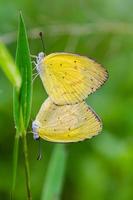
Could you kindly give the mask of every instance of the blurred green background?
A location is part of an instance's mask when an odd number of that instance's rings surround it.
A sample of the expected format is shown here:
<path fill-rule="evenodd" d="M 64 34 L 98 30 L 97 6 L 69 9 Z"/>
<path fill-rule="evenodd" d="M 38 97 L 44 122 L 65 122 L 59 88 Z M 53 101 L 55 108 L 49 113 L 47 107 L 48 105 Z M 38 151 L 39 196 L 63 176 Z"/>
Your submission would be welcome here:
<path fill-rule="evenodd" d="M 111 200 L 133 200 L 133 100 L 133 1 L 131 0 L 56 0 L 52 1 L 48 0 L 42 1 L 38 0 L 22 0 L 6 1 L 0 0 L 0 37 L 7 45 L 13 56 L 15 57 L 16 45 L 16 39 L 18 24 L 18 11 L 22 10 L 28 32 L 30 48 L 31 53 L 35 55 L 42 50 L 41 42 L 38 36 L 39 31 L 43 31 L 45 36 L 46 52 L 48 54 L 52 52 L 64 51 L 78 53 L 93 58 L 106 67 L 109 72 L 109 80 L 100 90 L 88 97 L 87 102 L 99 115 L 103 121 L 103 130 L 101 134 L 91 139 L 83 142 L 72 144 L 67 144 L 66 146 L 68 153 L 67 166 L 61 200 Z M 9 199 L 9 194 L 11 185 L 12 157 L 13 144 L 15 131 L 13 119 L 12 106 L 12 87 L 1 70 L 0 72 L 0 199 Z M 54 144 L 42 140 L 43 158 L 40 162 L 36 160 L 38 148 L 38 144 L 32 139 L 32 134 L 28 133 L 28 142 L 30 163 L 33 200 L 40 199 L 45 179 L 45 176 L 51 154 Z M 19 157 L 19 161 L 17 177 L 17 183 L 15 195 L 16 199 L 22 200 L 26 199 L 25 185 L 25 178 L 22 155 L 22 151 L 20 148 Z M 32 116 L 31 122 L 35 117 L 42 103 L 46 97 L 46 95 L 39 77 L 34 82 Z M 30 125 L 29 131 L 32 129 Z"/>

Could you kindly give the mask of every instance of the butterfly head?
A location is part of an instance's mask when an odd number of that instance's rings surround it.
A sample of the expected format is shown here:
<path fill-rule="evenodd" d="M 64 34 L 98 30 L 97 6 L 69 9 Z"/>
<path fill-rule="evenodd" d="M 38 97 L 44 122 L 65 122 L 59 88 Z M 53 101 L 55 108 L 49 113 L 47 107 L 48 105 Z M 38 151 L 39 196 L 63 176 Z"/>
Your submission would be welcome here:
<path fill-rule="evenodd" d="M 39 136 L 37 132 L 38 126 L 36 122 L 34 120 L 32 124 L 33 136 L 34 140 L 38 140 L 39 138 Z"/>
<path fill-rule="evenodd" d="M 40 52 L 37 57 L 36 60 L 36 68 L 39 74 L 40 72 L 41 74 L 41 65 L 43 60 L 45 56 L 44 52 Z"/>

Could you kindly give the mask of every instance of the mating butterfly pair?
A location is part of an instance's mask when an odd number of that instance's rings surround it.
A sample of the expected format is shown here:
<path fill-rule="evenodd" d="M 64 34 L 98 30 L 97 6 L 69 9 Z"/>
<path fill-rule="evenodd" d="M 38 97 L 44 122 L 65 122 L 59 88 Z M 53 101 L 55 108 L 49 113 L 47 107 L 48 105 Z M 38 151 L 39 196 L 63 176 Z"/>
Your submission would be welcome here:
<path fill-rule="evenodd" d="M 34 137 L 36 139 L 40 137 L 46 140 L 54 142 L 75 142 L 80 141 L 98 134 L 102 128 L 102 123 L 100 119 L 97 115 L 85 102 L 85 100 L 89 94 L 95 92 L 98 88 L 104 84 L 108 77 L 108 73 L 101 65 L 90 59 L 86 57 L 75 54 L 67 53 L 53 53 L 47 56 L 44 56 L 44 53 L 40 53 L 37 58 L 37 62 L 36 67 L 45 88 L 49 96 L 47 100 L 43 103 L 39 112 L 35 120 L 32 125 Z"/>

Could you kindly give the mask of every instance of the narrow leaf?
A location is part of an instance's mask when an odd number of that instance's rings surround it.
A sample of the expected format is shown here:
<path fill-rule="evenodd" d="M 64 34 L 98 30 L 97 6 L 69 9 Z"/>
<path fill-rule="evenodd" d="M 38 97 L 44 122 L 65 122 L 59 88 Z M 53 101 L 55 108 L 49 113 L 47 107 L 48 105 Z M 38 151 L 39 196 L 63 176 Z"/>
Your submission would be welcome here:
<path fill-rule="evenodd" d="M 48 167 L 48 171 L 45 180 L 45 182 L 42 193 L 42 197 L 41 200 L 50 200 L 54 199 L 58 200 L 62 198 L 60 197 L 63 185 L 65 173 L 66 164 L 67 152 L 66 152 L 64 144 L 56 144 L 54 148 L 52 156 Z"/>
<path fill-rule="evenodd" d="M 13 109 L 14 121 L 16 130 L 16 134 L 20 134 L 21 132 L 21 127 L 20 112 L 20 100 L 19 95 L 20 97 L 20 92 L 16 91 L 15 87 L 13 90 Z"/>
<path fill-rule="evenodd" d="M 14 195 L 16 180 L 17 163 L 18 151 L 19 145 L 18 147 L 20 135 L 22 136 L 23 144 L 24 156 L 26 179 L 27 193 L 28 199 L 31 199 L 30 184 L 29 172 L 28 155 L 27 148 L 26 133 L 26 129 L 28 125 L 30 117 L 31 105 L 32 85 L 32 68 L 31 64 L 30 57 L 28 42 L 24 23 L 23 18 L 21 13 L 20 12 L 19 25 L 19 30 L 17 43 L 16 58 L 16 63 L 20 72 L 20 74 L 22 78 L 22 82 L 21 87 L 19 91 L 14 88 L 13 95 L 13 102 L 14 118 L 16 130 L 16 136 L 14 149 L 13 158 L 13 173 L 12 192 L 12 196 Z"/>
<path fill-rule="evenodd" d="M 26 31 L 24 22 L 21 12 L 20 14 L 19 29 L 17 45 L 16 60 L 16 62 L 19 67 L 20 72 L 22 76 L 22 85 L 20 95 L 20 104 L 22 108 L 22 112 L 24 124 L 25 130 L 27 127 L 29 122 L 31 110 L 31 106 L 32 90 L 32 67 L 30 57 L 30 53 L 29 48 Z"/>
<path fill-rule="evenodd" d="M 18 68 L 17 69 L 16 65 L 7 49 L 3 43 L 1 41 L 0 44 L 0 66 L 8 78 L 11 82 L 14 87 L 18 90 L 20 89 L 21 83 L 21 78 Z"/>

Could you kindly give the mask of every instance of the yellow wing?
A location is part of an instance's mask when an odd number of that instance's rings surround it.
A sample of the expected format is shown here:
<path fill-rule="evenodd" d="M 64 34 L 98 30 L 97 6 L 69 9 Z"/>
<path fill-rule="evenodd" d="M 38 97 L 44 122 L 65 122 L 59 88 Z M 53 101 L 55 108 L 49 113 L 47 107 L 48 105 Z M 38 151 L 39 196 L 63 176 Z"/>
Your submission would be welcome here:
<path fill-rule="evenodd" d="M 41 63 L 40 68 L 40 75 L 45 88 L 48 94 L 51 98 L 54 103 L 58 105 L 72 104 L 80 102 L 82 102 L 82 100 L 86 99 L 88 95 L 92 93 L 102 85 L 104 84 L 108 77 L 108 73 L 107 72 L 101 65 L 90 59 L 86 57 L 74 54 L 66 53 L 54 53 L 44 57 L 44 58 Z"/>
<path fill-rule="evenodd" d="M 72 105 L 70 105 L 58 106 L 53 103 L 52 102 L 50 98 L 48 98 L 43 104 L 34 122 L 34 133 L 36 133 L 42 138 L 49 141 L 56 142 L 74 142 L 81 141 L 96 135 L 100 132 L 102 128 L 102 124 L 100 119 L 99 118 L 91 108 L 84 102 Z"/>

